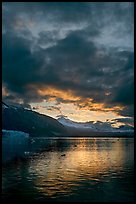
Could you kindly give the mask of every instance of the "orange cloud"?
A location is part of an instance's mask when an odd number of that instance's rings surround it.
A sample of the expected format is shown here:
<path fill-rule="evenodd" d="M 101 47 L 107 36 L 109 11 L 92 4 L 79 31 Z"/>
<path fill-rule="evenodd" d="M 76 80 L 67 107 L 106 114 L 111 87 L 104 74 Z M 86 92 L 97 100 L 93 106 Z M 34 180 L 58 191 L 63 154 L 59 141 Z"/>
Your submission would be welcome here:
<path fill-rule="evenodd" d="M 74 96 L 73 92 L 70 90 L 64 91 L 60 89 L 50 87 L 46 87 L 48 88 L 40 89 L 38 90 L 38 94 L 42 96 L 50 96 L 50 100 L 53 100 L 57 98 L 62 98 L 60 99 L 67 100 L 75 102 L 73 101 L 79 101 L 80 99 L 80 97 L 76 96 Z"/>
<path fill-rule="evenodd" d="M 46 88 L 38 89 L 38 94 L 42 96 L 49 96 L 48 102 L 54 101 L 58 98 L 62 99 L 62 103 L 72 103 L 76 106 L 78 110 L 98 111 L 105 112 L 117 112 L 124 109 L 124 107 L 122 106 L 117 105 L 112 107 L 107 107 L 107 105 L 103 103 L 95 103 L 92 98 L 84 98 L 74 95 L 74 92 L 71 90 L 63 91 L 65 90 L 58 89 L 54 87 L 48 87 Z"/>
<path fill-rule="evenodd" d="M 9 95 L 8 91 L 5 86 L 2 86 L 2 96 L 8 96 Z"/>

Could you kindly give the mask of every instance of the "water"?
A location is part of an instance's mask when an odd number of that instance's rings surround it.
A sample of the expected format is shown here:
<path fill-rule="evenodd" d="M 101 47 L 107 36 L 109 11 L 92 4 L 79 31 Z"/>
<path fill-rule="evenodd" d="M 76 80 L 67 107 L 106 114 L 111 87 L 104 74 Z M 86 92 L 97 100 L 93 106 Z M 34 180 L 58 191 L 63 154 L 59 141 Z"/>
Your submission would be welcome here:
<path fill-rule="evenodd" d="M 18 159 L 3 165 L 2 172 L 2 196 L 3 202 L 12 201 L 22 201 L 26 202 L 31 201 L 42 201 L 83 202 L 119 202 L 123 201 L 127 202 L 134 201 L 134 138 L 63 138 L 59 139 L 57 138 L 49 139 L 51 138 L 36 138 L 34 139 L 30 139 L 28 152 L 29 158 L 23 161 Z M 3 144 L 3 152 L 5 150 Z"/>

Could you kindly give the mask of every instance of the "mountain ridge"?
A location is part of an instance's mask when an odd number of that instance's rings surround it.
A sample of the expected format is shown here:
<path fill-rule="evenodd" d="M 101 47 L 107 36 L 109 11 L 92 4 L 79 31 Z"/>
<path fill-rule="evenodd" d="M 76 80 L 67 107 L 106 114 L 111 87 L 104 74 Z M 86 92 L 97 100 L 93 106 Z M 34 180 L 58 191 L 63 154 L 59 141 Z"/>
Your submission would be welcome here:
<path fill-rule="evenodd" d="M 109 124 L 105 122 L 98 121 L 96 122 L 92 121 L 84 122 L 76 122 L 71 120 L 67 117 L 60 115 L 62 116 L 58 116 L 58 121 L 66 127 L 70 134 L 75 134 L 79 136 L 102 136 L 123 135 L 129 135 L 129 136 L 134 134 L 134 129 L 131 127 L 130 127 L 127 129 L 122 126 L 119 128 L 113 128 L 109 122 Z"/>
<path fill-rule="evenodd" d="M 21 131 L 28 133 L 33 136 L 40 135 L 45 135 L 47 134 L 49 136 L 59 136 L 59 135 L 63 136 L 67 131 L 65 127 L 55 119 L 49 116 L 44 115 L 31 110 L 26 109 L 21 107 L 16 107 L 10 106 L 5 103 L 2 100 L 2 129 L 10 130 L 14 130 Z"/>
<path fill-rule="evenodd" d="M 62 115 L 57 118 L 59 119 L 55 119 L 49 116 L 42 114 L 38 113 L 27 108 L 20 107 L 7 105 L 6 103 L 2 101 L 2 129 L 9 130 L 22 131 L 26 133 L 28 133 L 32 136 L 63 136 L 121 136 L 133 136 L 134 132 L 133 128 L 129 129 L 128 130 L 123 127 L 119 128 L 114 128 L 110 126 L 112 125 L 105 122 L 105 123 L 100 121 L 94 122 L 95 121 L 81 122 L 76 122 L 71 120 L 67 117 L 62 116 Z"/>

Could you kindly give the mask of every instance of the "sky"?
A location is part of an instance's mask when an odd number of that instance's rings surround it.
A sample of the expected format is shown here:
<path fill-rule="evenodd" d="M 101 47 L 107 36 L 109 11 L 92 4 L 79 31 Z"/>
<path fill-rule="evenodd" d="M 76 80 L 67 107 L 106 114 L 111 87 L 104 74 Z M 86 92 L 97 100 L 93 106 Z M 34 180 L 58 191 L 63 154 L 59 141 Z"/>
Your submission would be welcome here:
<path fill-rule="evenodd" d="M 20 104 L 25 107 L 46 115 L 56 118 L 61 115 L 66 116 L 70 119 L 78 122 L 116 120 L 117 123 L 121 122 L 126 123 L 133 124 L 134 116 L 134 4 L 130 2 L 8 2 L 2 4 L 2 95 L 3 101 L 9 104 Z"/>

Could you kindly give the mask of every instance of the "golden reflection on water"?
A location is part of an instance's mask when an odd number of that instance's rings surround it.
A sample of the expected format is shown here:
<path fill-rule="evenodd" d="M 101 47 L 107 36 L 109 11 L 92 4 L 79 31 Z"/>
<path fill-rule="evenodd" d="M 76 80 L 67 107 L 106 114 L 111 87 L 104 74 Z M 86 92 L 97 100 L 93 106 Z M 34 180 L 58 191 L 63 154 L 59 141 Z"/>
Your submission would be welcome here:
<path fill-rule="evenodd" d="M 112 142 L 104 141 L 99 143 L 98 139 L 93 139 L 90 144 L 87 139 L 78 139 L 78 141 L 71 144 L 68 150 L 62 152 L 58 151 L 50 152 L 46 152 L 42 153 L 39 157 L 31 162 L 29 169 L 30 173 L 34 172 L 36 176 L 35 179 L 35 185 L 38 191 L 46 195 L 50 196 L 54 196 L 58 193 L 66 193 L 71 192 L 73 188 L 75 188 L 82 182 L 89 181 L 95 184 L 97 182 L 102 179 L 102 176 L 106 177 L 111 171 L 117 172 L 122 170 L 125 157 L 125 153 L 124 149 L 123 140 L 114 139 Z M 66 154 L 63 157 L 62 154 Z"/>

